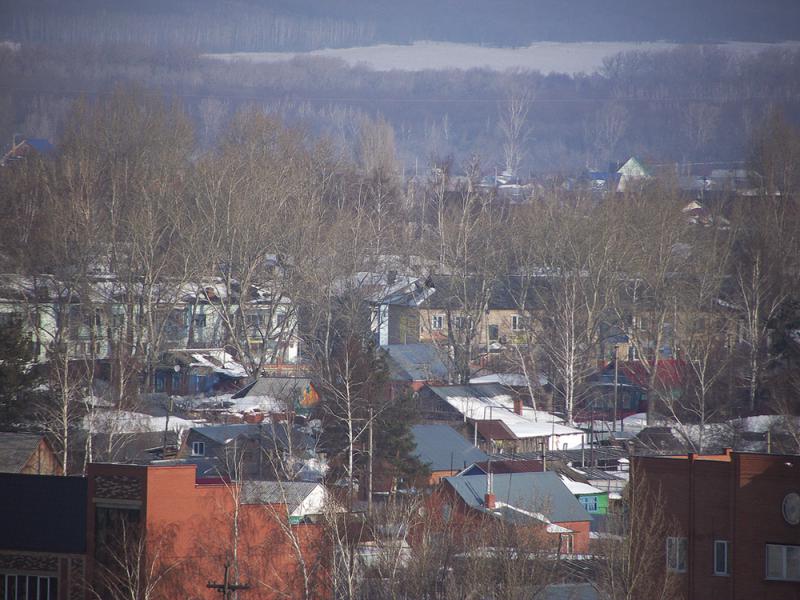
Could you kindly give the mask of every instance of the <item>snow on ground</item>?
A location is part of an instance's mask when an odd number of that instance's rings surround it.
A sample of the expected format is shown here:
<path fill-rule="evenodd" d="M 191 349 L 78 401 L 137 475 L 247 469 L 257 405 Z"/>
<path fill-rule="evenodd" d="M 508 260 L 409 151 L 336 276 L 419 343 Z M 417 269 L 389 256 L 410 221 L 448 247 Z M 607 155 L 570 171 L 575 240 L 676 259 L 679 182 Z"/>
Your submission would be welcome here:
<path fill-rule="evenodd" d="M 215 406 L 224 407 L 230 412 L 235 413 L 241 413 L 251 411 L 255 409 L 265 413 L 286 411 L 286 403 L 269 396 L 247 396 L 243 398 L 233 399 L 231 394 L 223 394 L 219 395 L 188 400 L 183 404 L 196 408 L 202 408 L 203 404 L 213 403 Z"/>
<path fill-rule="evenodd" d="M 128 411 L 117 411 L 113 410 L 107 412 L 103 411 L 84 417 L 82 424 L 84 429 L 99 432 L 130 433 L 158 431 L 163 431 L 167 425 L 165 416 L 154 416 Z M 170 430 L 178 432 L 188 429 L 197 425 L 195 421 L 188 420 L 170 415 L 168 425 Z"/>
<path fill-rule="evenodd" d="M 323 57 L 341 59 L 350 66 L 363 65 L 378 71 L 405 70 L 409 71 L 455 69 L 487 68 L 495 70 L 518 69 L 565 73 L 591 73 L 600 70 L 606 58 L 624 51 L 656 51 L 678 48 L 680 44 L 661 42 L 636 43 L 632 42 L 536 42 L 527 47 L 513 48 L 442 42 L 421 41 L 408 45 L 395 45 L 383 44 L 374 46 L 316 50 L 311 52 L 284 52 L 205 54 L 206 58 L 229 61 L 238 60 L 257 63 L 286 61 L 298 57 Z M 732 42 L 715 46 L 741 53 L 757 51 L 778 46 L 797 47 L 800 42 L 788 42 L 781 44 L 772 44 L 741 42 Z"/>

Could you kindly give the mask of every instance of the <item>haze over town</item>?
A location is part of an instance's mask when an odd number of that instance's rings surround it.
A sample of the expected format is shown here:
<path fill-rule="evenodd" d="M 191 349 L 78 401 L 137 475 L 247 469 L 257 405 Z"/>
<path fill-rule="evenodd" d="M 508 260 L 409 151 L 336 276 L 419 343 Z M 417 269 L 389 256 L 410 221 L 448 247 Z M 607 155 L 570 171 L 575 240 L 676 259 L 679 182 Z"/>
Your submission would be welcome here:
<path fill-rule="evenodd" d="M 379 599 L 618 599 L 795 598 L 800 577 L 800 4 L 790 0 L 557 1 L 209 0 L 33 0 L 0 3 L 0 580 L 0 600 L 228 598 Z"/>

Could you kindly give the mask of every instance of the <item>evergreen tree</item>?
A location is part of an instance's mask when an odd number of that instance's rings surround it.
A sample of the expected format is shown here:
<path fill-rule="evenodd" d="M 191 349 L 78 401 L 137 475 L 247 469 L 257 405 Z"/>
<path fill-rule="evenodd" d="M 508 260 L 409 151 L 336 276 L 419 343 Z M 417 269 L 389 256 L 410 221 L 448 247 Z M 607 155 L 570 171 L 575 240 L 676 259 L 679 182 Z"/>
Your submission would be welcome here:
<path fill-rule="evenodd" d="M 30 337 L 25 333 L 19 323 L 10 323 L 0 327 L 0 429 L 11 430 L 18 426 L 28 415 L 26 397 L 25 392 L 31 390 L 35 385 L 38 378 L 33 365 L 34 356 Z"/>

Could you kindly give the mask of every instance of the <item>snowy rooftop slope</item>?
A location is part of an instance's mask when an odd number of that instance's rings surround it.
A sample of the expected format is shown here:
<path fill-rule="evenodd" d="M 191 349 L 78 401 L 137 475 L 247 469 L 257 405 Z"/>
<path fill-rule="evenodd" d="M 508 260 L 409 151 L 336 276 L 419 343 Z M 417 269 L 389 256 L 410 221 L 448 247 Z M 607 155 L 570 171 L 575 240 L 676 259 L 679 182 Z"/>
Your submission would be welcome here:
<path fill-rule="evenodd" d="M 222 374 L 232 378 L 237 378 L 246 377 L 247 373 L 243 366 L 234 360 L 233 356 L 220 349 L 214 349 L 212 350 L 206 350 L 190 351 L 193 361 L 192 366 L 199 366 L 211 368 L 214 372 Z"/>
<path fill-rule="evenodd" d="M 598 494 L 605 493 L 601 490 L 588 484 L 574 481 L 563 475 L 559 476 L 564 484 L 573 495 Z"/>
<path fill-rule="evenodd" d="M 488 383 L 499 383 L 500 385 L 512 387 L 528 387 L 528 379 L 524 374 L 516 373 L 511 373 L 505 374 L 502 373 L 498 374 L 491 374 L 469 379 L 471 384 Z M 548 383 L 547 378 L 540 374 L 538 376 L 538 385 L 543 386 Z"/>
<path fill-rule="evenodd" d="M 573 442 L 567 444 L 578 446 L 583 435 L 582 431 L 565 425 L 556 417 L 548 413 L 527 408 L 523 408 L 523 415 L 516 414 L 513 410 L 513 399 L 499 384 L 480 384 L 465 386 L 431 386 L 431 390 L 467 418 L 477 420 L 499 419 L 519 438 L 558 436 L 574 436 Z"/>

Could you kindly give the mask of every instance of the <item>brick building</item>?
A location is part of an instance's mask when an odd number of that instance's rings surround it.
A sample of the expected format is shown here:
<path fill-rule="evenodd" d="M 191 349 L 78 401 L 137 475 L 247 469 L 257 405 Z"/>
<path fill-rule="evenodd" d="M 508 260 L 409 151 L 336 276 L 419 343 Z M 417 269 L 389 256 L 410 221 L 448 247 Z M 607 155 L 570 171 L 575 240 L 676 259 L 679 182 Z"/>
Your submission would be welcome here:
<path fill-rule="evenodd" d="M 800 600 L 800 456 L 739 453 L 728 451 L 720 455 L 700 455 L 633 457 L 633 475 L 661 497 L 662 504 L 675 526 L 675 537 L 668 537 L 663 544 L 663 563 L 665 570 L 676 576 L 684 598 L 691 600 L 755 599 Z"/>
<path fill-rule="evenodd" d="M 221 479 L 197 479 L 194 464 L 147 465 L 91 464 L 88 475 L 87 551 L 90 582 L 102 597 L 113 598 L 115 586 L 135 586 L 142 594 L 149 589 L 153 598 L 177 598 L 210 599 L 219 597 L 217 592 L 205 586 L 210 581 L 222 582 L 225 563 L 231 563 L 231 577 L 250 585 L 247 599 L 267 599 L 283 597 L 303 597 L 304 587 L 313 595 L 325 585 L 323 559 L 329 555 L 320 549 L 321 533 L 319 526 L 306 519 L 291 518 L 287 508 L 292 491 L 287 489 L 283 496 L 270 487 L 269 497 L 263 497 L 259 488 L 247 489 Z M 145 574 L 131 580 L 129 566 L 141 558 Z"/>
<path fill-rule="evenodd" d="M 48 475 L 0 474 L 0 598 L 6 600 L 83 600 L 86 562 L 86 479 L 77 477 L 61 477 Z"/>

